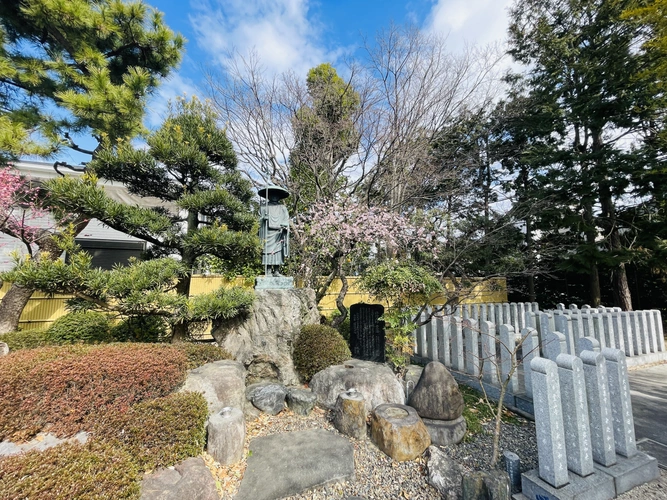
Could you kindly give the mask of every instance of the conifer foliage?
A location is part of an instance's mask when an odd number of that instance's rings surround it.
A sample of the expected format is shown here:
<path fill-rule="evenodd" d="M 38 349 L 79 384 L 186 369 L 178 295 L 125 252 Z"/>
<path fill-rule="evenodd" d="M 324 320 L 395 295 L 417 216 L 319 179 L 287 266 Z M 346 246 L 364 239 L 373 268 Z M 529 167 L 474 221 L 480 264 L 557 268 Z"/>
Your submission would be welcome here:
<path fill-rule="evenodd" d="M 41 266 L 28 261 L 8 276 L 8 280 L 46 290 L 55 288 L 73 293 L 98 307 L 116 309 L 127 315 L 146 313 L 170 317 L 174 322 L 174 339 L 185 338 L 190 323 L 212 319 L 228 319 L 242 312 L 252 301 L 252 293 L 238 289 L 222 289 L 192 298 L 188 297 L 191 275 L 199 257 L 212 255 L 234 266 L 255 261 L 258 257 L 259 243 L 256 234 L 256 219 L 251 209 L 252 190 L 250 182 L 242 178 L 236 167 L 236 157 L 224 131 L 218 127 L 216 117 L 209 105 L 195 99 L 177 101 L 162 126 L 147 137 L 147 149 L 137 148 L 127 142 L 108 143 L 89 165 L 91 173 L 83 178 L 65 177 L 50 181 L 45 185 L 64 212 L 76 212 L 101 221 L 112 228 L 151 243 L 149 254 L 155 259 L 108 271 L 90 269 L 90 259 L 71 246 L 69 264 L 56 262 Z M 110 181 L 123 182 L 131 193 L 144 197 L 159 198 L 164 204 L 156 209 L 133 206 L 112 200 L 96 182 L 96 174 Z"/>

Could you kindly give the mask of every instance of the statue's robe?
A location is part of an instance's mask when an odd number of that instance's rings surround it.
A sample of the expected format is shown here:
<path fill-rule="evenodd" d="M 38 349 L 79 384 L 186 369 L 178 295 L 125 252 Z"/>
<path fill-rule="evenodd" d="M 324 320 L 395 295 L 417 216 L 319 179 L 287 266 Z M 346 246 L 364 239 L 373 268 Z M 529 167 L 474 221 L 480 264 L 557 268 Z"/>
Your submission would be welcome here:
<path fill-rule="evenodd" d="M 289 255 L 289 215 L 286 207 L 280 203 L 274 202 L 269 202 L 268 205 L 261 205 L 260 212 L 260 228 L 259 233 L 260 241 L 263 246 L 263 250 L 262 265 L 280 265 L 284 264 L 285 260 Z"/>

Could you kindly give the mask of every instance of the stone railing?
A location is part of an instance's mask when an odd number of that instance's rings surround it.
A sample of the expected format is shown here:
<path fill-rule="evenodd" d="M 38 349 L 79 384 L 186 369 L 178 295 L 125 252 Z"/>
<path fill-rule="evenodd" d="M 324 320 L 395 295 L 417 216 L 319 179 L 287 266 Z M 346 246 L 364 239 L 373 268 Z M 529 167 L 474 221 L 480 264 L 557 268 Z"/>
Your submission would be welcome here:
<path fill-rule="evenodd" d="M 453 371 L 454 376 L 475 387 L 484 383 L 490 397 L 498 397 L 500 381 L 508 381 L 509 404 L 533 414 L 533 383 L 530 362 L 534 357 L 542 357 L 555 361 L 559 354 L 580 355 L 582 345 L 588 345 L 594 340 L 602 348 L 616 348 L 625 354 L 627 366 L 636 366 L 667 359 L 660 312 L 656 310 L 627 312 L 604 308 L 571 307 L 539 312 L 536 304 L 484 304 L 477 307 L 466 307 L 454 310 L 445 310 L 417 329 L 414 334 L 414 353 L 416 358 L 424 361 L 439 360 Z M 580 343 L 585 337 L 588 343 Z"/>

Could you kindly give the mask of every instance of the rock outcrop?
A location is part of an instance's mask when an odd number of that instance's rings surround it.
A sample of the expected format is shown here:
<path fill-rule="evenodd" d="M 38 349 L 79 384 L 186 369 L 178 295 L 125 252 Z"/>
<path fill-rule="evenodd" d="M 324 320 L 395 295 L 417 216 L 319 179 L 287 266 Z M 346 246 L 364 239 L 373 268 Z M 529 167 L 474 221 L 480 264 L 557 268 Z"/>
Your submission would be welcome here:
<path fill-rule="evenodd" d="M 270 290 L 255 290 L 256 299 L 248 315 L 220 325 L 214 325 L 212 333 L 219 345 L 231 353 L 235 359 L 241 362 L 248 369 L 247 382 L 251 383 L 263 380 L 271 380 L 287 385 L 295 385 L 300 383 L 292 361 L 293 344 L 303 325 L 320 323 L 313 289 L 302 289 Z"/>

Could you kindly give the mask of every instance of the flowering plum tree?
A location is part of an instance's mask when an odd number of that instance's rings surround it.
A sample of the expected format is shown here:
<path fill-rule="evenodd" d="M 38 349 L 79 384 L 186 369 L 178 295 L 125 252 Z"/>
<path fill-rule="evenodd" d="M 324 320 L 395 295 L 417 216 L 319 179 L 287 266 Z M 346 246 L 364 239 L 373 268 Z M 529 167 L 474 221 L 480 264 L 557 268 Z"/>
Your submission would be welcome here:
<path fill-rule="evenodd" d="M 432 249 L 436 245 L 434 235 L 421 227 L 414 225 L 407 216 L 393 212 L 378 206 L 369 207 L 352 200 L 321 201 L 314 203 L 306 212 L 301 214 L 293 227 L 293 240 L 297 249 L 295 262 L 293 264 L 295 274 L 303 278 L 306 284 L 315 288 L 318 303 L 324 296 L 328 288 L 336 278 L 340 279 L 342 285 L 336 301 L 337 307 L 341 314 L 334 321 L 338 324 L 346 318 L 347 310 L 343 303 L 348 287 L 347 275 L 352 272 L 358 272 L 363 270 L 364 265 L 394 256 L 408 257 L 414 254 Z"/>

